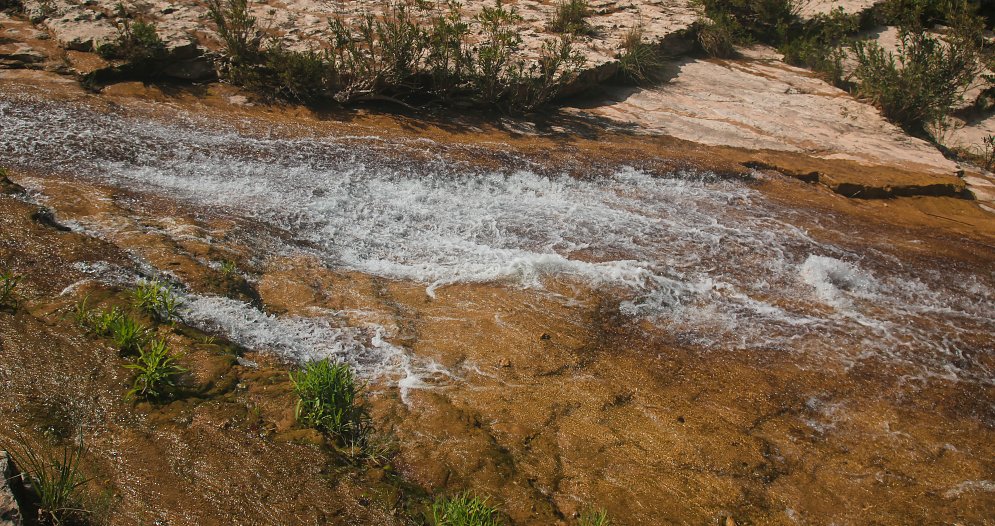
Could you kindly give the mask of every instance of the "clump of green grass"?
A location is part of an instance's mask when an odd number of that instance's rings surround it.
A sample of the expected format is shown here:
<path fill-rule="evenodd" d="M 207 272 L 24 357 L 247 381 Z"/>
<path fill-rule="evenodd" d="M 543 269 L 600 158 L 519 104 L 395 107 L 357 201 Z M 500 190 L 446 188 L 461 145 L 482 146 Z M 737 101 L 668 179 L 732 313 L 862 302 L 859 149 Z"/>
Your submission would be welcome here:
<path fill-rule="evenodd" d="M 623 79 L 633 84 L 640 85 L 649 84 L 658 80 L 661 71 L 665 63 L 664 57 L 658 47 L 646 42 L 643 37 L 643 30 L 641 26 L 636 26 L 626 33 L 622 42 L 622 53 L 618 56 Z"/>
<path fill-rule="evenodd" d="M 162 323 L 174 322 L 178 317 L 178 310 L 180 306 L 180 301 L 176 294 L 165 284 L 157 280 L 142 280 L 132 292 L 133 303 L 136 308 L 146 313 L 156 321 Z"/>
<path fill-rule="evenodd" d="M 118 317 L 113 320 L 110 327 L 110 338 L 114 345 L 123 353 L 128 354 L 138 352 L 147 339 L 148 335 L 148 331 L 146 327 L 132 317 L 125 314 Z"/>
<path fill-rule="evenodd" d="M 590 509 L 581 514 L 578 521 L 578 526 L 611 526 L 612 523 L 606 511 L 604 510 L 598 510 Z"/>
<path fill-rule="evenodd" d="M 21 276 L 15 274 L 9 270 L 0 271 L 0 308 L 8 307 L 12 308 L 16 308 L 16 299 L 14 295 L 15 290 L 21 280 Z"/>
<path fill-rule="evenodd" d="M 157 400 L 168 394 L 175 386 L 176 379 L 187 370 L 178 365 L 176 356 L 171 353 L 165 341 L 160 339 L 155 339 L 140 347 L 138 356 L 135 363 L 126 365 L 125 367 L 136 372 L 131 389 L 127 394 L 127 398 L 139 397 L 151 400 Z"/>
<path fill-rule="evenodd" d="M 433 526 L 500 526 L 504 523 L 498 510 L 490 505 L 487 498 L 483 498 L 467 493 L 449 497 L 440 497 L 435 500 L 431 507 L 432 520 Z"/>
<path fill-rule="evenodd" d="M 84 521 L 87 513 L 83 505 L 83 488 L 88 481 L 83 475 L 79 465 L 84 452 L 83 440 L 81 434 L 78 442 L 63 449 L 61 456 L 50 456 L 40 452 L 21 438 L 19 448 L 11 448 L 11 455 L 16 465 L 20 467 L 26 480 L 37 500 L 39 523 L 58 525 Z"/>
<path fill-rule="evenodd" d="M 130 316 L 117 307 L 106 310 L 99 310 L 88 306 L 88 297 L 84 297 L 75 307 L 74 314 L 76 322 L 92 336 L 100 338 L 109 338 L 120 351 L 125 354 L 136 353 L 148 338 L 148 329 L 134 318 Z"/>
<path fill-rule="evenodd" d="M 595 32 L 586 19 L 592 14 L 587 0 L 562 0 L 557 6 L 555 16 L 553 20 L 549 25 L 548 29 L 553 32 L 577 35 L 589 35 Z"/>
<path fill-rule="evenodd" d="M 295 415 L 299 423 L 308 427 L 312 427 L 339 438 L 346 442 L 353 441 L 363 432 L 367 417 L 360 388 L 349 365 L 343 362 L 334 362 L 328 359 L 307 363 L 301 370 L 289 373 L 293 388 L 299 399 L 296 406 Z"/>

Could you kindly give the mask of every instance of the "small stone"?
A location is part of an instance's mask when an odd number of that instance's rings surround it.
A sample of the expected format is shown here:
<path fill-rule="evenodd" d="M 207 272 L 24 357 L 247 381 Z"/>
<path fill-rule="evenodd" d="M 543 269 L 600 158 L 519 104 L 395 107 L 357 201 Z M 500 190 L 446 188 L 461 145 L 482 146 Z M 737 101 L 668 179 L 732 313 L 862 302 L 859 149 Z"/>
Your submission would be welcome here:
<path fill-rule="evenodd" d="M 551 335 L 547 333 L 543 333 L 540 338 L 542 340 L 547 341 L 551 339 Z"/>
<path fill-rule="evenodd" d="M 732 517 L 733 516 L 726 516 L 725 526 L 736 526 L 736 523 Z"/>
<path fill-rule="evenodd" d="M 499 361 L 499 365 L 504 368 L 510 368 L 512 365 L 511 360 L 507 358 L 503 358 Z"/>

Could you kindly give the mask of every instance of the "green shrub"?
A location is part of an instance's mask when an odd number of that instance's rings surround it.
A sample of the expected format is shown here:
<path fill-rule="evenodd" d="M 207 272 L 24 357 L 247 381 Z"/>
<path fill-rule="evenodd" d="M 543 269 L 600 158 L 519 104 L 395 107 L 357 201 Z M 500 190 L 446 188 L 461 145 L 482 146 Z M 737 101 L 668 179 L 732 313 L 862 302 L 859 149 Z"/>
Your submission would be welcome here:
<path fill-rule="evenodd" d="M 580 34 L 585 34 L 589 35 L 594 33 L 593 29 L 587 21 L 591 13 L 587 0 L 562 0 L 557 6 L 554 19 L 550 24 L 548 29 L 553 32 L 577 35 Z"/>
<path fill-rule="evenodd" d="M 433 17 L 427 35 L 427 41 L 429 48 L 426 60 L 432 79 L 432 92 L 446 98 L 452 97 L 460 91 L 473 72 L 474 60 L 472 49 L 468 44 L 469 24 L 462 16 L 459 3 L 453 0 L 448 0 L 446 11 Z"/>
<path fill-rule="evenodd" d="M 499 526 L 504 524 L 497 509 L 489 505 L 488 499 L 475 496 L 468 493 L 464 493 L 453 497 L 439 497 L 433 502 L 431 509 L 433 526 Z"/>
<path fill-rule="evenodd" d="M 0 0 L 0 11 L 5 10 L 11 10 L 17 12 L 23 11 L 23 5 L 21 0 Z"/>
<path fill-rule="evenodd" d="M 875 42 L 856 42 L 853 47 L 857 65 L 853 76 L 860 81 L 856 93 L 880 108 L 885 117 L 915 133 L 925 132 L 927 126 L 938 124 L 947 116 L 954 105 L 963 100 L 964 93 L 976 80 L 981 68 L 975 47 L 956 40 L 951 41 L 946 45 L 923 31 L 916 31 L 902 28 L 897 53 L 888 52 Z"/>
<path fill-rule="evenodd" d="M 843 62 L 846 55 L 843 49 L 843 44 L 849 35 L 859 30 L 859 17 L 847 14 L 841 7 L 827 14 L 819 14 L 807 23 L 797 36 L 788 39 L 780 48 L 786 63 L 809 68 L 824 74 L 834 84 L 839 85 L 843 84 Z"/>
<path fill-rule="evenodd" d="M 14 292 L 21 279 L 21 277 L 8 270 L 0 271 L 0 309 L 6 306 L 12 308 L 16 307 L 16 299 L 14 296 Z"/>
<path fill-rule="evenodd" d="M 798 5 L 795 0 L 696 0 L 704 9 L 706 15 L 715 23 L 720 35 L 731 35 L 735 43 L 750 43 L 756 41 L 772 44 L 781 44 L 791 25 L 797 22 Z M 717 49 L 723 49 L 725 45 L 718 45 Z"/>
<path fill-rule="evenodd" d="M 125 365 L 126 368 L 136 371 L 136 375 L 133 381 L 132 389 L 127 392 L 127 397 L 140 397 L 151 400 L 157 400 L 168 393 L 175 385 L 176 378 L 187 370 L 177 364 L 177 358 L 171 353 L 163 340 L 155 339 L 140 347 L 136 363 Z"/>
<path fill-rule="evenodd" d="M 656 81 L 665 63 L 664 58 L 658 47 L 644 41 L 642 26 L 637 26 L 631 30 L 624 36 L 622 44 L 622 52 L 619 56 L 620 69 L 623 79 L 633 84 L 640 85 L 648 84 Z"/>
<path fill-rule="evenodd" d="M 348 442 L 361 434 L 365 424 L 366 414 L 360 391 L 351 368 L 345 363 L 324 359 L 306 364 L 301 370 L 289 373 L 293 388 L 299 399 L 296 407 L 295 416 L 302 425 L 315 428 Z"/>
<path fill-rule="evenodd" d="M 114 42 L 101 45 L 96 50 L 99 55 L 108 60 L 119 59 L 123 60 L 135 67 L 150 71 L 167 56 L 165 45 L 158 35 L 155 24 L 138 21 L 132 23 L 126 20 L 117 38 Z"/>
<path fill-rule="evenodd" d="M 251 64 L 258 62 L 261 47 L 261 36 L 256 27 L 256 18 L 250 15 L 248 7 L 248 0 L 207 0 L 209 16 L 216 26 L 218 34 L 224 43 L 226 52 L 230 60 L 236 65 Z"/>
<path fill-rule="evenodd" d="M 179 299 L 169 287 L 154 278 L 150 281 L 142 280 L 132 292 L 132 299 L 134 307 L 146 313 L 156 321 L 162 323 L 172 322 L 178 318 L 178 310 L 181 304 Z"/>
<path fill-rule="evenodd" d="M 505 9 L 502 3 L 498 0 L 494 7 L 485 6 L 475 19 L 481 24 L 484 33 L 481 41 L 476 48 L 475 71 L 473 89 L 481 102 L 491 105 L 497 105 L 509 95 L 514 79 L 521 78 L 523 66 L 513 61 L 513 53 L 517 51 L 522 42 L 520 34 L 514 26 L 522 18 L 512 9 Z"/>
<path fill-rule="evenodd" d="M 331 19 L 330 24 L 333 35 L 333 45 L 335 57 L 335 68 L 341 72 L 342 86 L 338 88 L 334 98 L 340 102 L 374 99 L 385 94 L 396 95 L 414 82 L 412 78 L 420 66 L 427 47 L 427 35 L 416 22 L 405 3 L 389 3 L 380 16 L 367 14 L 355 28 L 347 27 L 340 18 Z"/>
<path fill-rule="evenodd" d="M 85 450 L 83 445 L 82 434 L 76 444 L 64 448 L 61 456 L 49 456 L 38 451 L 21 438 L 19 448 L 9 448 L 13 461 L 21 470 L 37 499 L 38 523 L 58 525 L 75 522 L 83 522 L 87 513 L 83 505 L 83 488 L 87 482 L 80 469 L 80 462 Z"/>
<path fill-rule="evenodd" d="M 222 6 L 219 0 L 212 0 L 211 13 L 226 43 L 228 63 L 224 73 L 228 81 L 273 98 L 308 103 L 331 99 L 344 104 L 377 100 L 389 101 L 411 107 L 404 99 L 438 96 L 445 101 L 461 100 L 509 111 L 529 111 L 552 100 L 564 82 L 574 77 L 582 62 L 582 56 L 574 50 L 568 37 L 545 42 L 538 61 L 527 61 L 514 55 L 522 43 L 516 25 L 521 19 L 513 9 L 508 9 L 498 0 L 493 7 L 485 5 L 475 18 L 482 28 L 481 38 L 472 45 L 468 22 L 460 12 L 460 4 L 451 0 L 424 25 L 412 13 L 411 5 L 425 7 L 422 3 L 390 2 L 380 15 L 368 14 L 357 24 L 349 26 L 338 17 L 329 21 L 332 38 L 325 53 L 288 51 L 275 44 L 264 50 L 258 40 L 254 19 L 248 15 L 243 0 L 229 0 Z"/>
<path fill-rule="evenodd" d="M 578 526 L 611 526 L 611 521 L 606 511 L 602 510 L 588 510 L 582 513 L 578 521 Z"/>

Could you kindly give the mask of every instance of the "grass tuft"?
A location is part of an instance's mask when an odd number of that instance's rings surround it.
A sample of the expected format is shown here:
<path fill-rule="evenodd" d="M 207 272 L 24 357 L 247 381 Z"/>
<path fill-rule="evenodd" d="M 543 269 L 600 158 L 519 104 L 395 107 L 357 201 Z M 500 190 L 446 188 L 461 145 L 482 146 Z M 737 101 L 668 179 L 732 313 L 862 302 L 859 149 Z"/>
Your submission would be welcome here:
<path fill-rule="evenodd" d="M 621 72 L 623 79 L 635 85 L 644 85 L 653 83 L 659 80 L 661 72 L 665 64 L 665 60 L 659 48 L 645 41 L 643 37 L 643 30 L 641 26 L 636 26 L 625 35 L 622 42 L 622 51 L 619 57 Z"/>
<path fill-rule="evenodd" d="M 106 310 L 99 310 L 88 306 L 89 297 L 85 297 L 75 306 L 74 315 L 77 324 L 84 328 L 90 335 L 100 338 L 109 338 L 120 351 L 126 354 L 137 353 L 148 338 L 148 329 L 135 319 L 116 307 Z"/>
<path fill-rule="evenodd" d="M 499 526 L 504 524 L 497 509 L 488 504 L 488 499 L 465 493 L 451 497 L 439 497 L 433 502 L 431 509 L 433 526 Z"/>
<path fill-rule="evenodd" d="M 345 363 L 324 359 L 306 364 L 301 370 L 289 373 L 295 392 L 299 398 L 295 413 L 297 419 L 302 425 L 313 427 L 329 434 L 347 441 L 359 435 L 363 429 L 366 416 L 359 387 L 356 382 L 352 369 Z"/>
<path fill-rule="evenodd" d="M 136 363 L 125 365 L 125 367 L 136 372 L 132 388 L 127 394 L 127 398 L 140 397 L 149 400 L 158 400 L 169 393 L 175 386 L 175 380 L 187 370 L 177 364 L 177 357 L 170 352 L 164 340 L 155 339 L 140 347 Z"/>
<path fill-rule="evenodd" d="M 578 526 L 611 526 L 612 523 L 606 511 L 604 510 L 596 510 L 592 509 L 584 512 L 580 515 L 578 522 Z"/>
<path fill-rule="evenodd" d="M 577 35 L 590 35 L 594 34 L 594 30 L 586 20 L 591 14 L 587 0 L 562 0 L 557 6 L 554 20 L 549 25 L 548 30 L 558 33 Z"/>
<path fill-rule="evenodd" d="M 20 439 L 19 448 L 12 448 L 10 454 L 16 465 L 21 469 L 26 480 L 37 499 L 38 523 L 58 525 L 83 521 L 87 513 L 83 505 L 83 487 L 88 481 L 83 475 L 80 469 L 80 461 L 84 453 L 83 439 L 81 434 L 78 442 L 63 449 L 61 456 L 47 456 L 28 444 L 24 438 Z"/>

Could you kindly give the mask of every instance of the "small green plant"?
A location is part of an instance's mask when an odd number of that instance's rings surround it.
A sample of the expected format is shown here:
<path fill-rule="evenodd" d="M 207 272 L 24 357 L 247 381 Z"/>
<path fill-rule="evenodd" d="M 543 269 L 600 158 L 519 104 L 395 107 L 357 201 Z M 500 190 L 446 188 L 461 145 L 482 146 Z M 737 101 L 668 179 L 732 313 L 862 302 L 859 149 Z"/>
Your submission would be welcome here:
<path fill-rule="evenodd" d="M 557 6 L 555 16 L 549 26 L 549 30 L 558 33 L 578 35 L 587 35 L 595 33 L 590 25 L 587 20 L 591 13 L 587 0 L 562 0 Z"/>
<path fill-rule="evenodd" d="M 132 292 L 134 307 L 146 313 L 156 321 L 162 323 L 168 323 L 177 319 L 180 300 L 168 286 L 155 279 L 150 281 L 142 280 Z"/>
<path fill-rule="evenodd" d="M 130 316 L 122 314 L 112 319 L 110 326 L 110 337 L 113 344 L 123 353 L 128 354 L 138 352 L 147 339 L 148 335 L 148 331 L 146 327 Z"/>
<path fill-rule="evenodd" d="M 623 79 L 633 84 L 640 85 L 648 84 L 658 80 L 660 72 L 664 66 L 665 62 L 661 52 L 657 47 L 644 41 L 642 26 L 636 26 L 625 34 L 622 43 L 622 52 L 619 56 L 620 69 Z"/>
<path fill-rule="evenodd" d="M 136 363 L 125 365 L 126 368 L 136 371 L 136 375 L 133 381 L 132 389 L 127 392 L 127 398 L 139 397 L 151 400 L 158 400 L 175 387 L 175 379 L 187 370 L 177 364 L 177 357 L 170 352 L 165 341 L 160 339 L 155 339 L 140 347 Z"/>
<path fill-rule="evenodd" d="M 504 524 L 497 509 L 490 505 L 487 498 L 483 498 L 467 493 L 449 497 L 440 497 L 435 500 L 431 507 L 432 520 L 433 526 L 499 526 Z"/>
<path fill-rule="evenodd" d="M 21 280 L 21 277 L 8 270 L 0 271 L 0 308 L 7 306 L 12 308 L 16 307 L 16 299 L 14 295 L 15 290 Z"/>
<path fill-rule="evenodd" d="M 360 391 L 350 366 L 343 362 L 334 362 L 328 359 L 307 363 L 301 370 L 289 373 L 295 392 L 299 398 L 295 413 L 298 422 L 306 426 L 315 428 L 348 442 L 362 433 L 367 416 Z"/>
<path fill-rule="evenodd" d="M 995 135 L 988 135 L 982 139 L 981 154 L 981 158 L 984 168 L 990 171 L 995 169 Z"/>
<path fill-rule="evenodd" d="M 238 275 L 238 268 L 235 262 L 231 260 L 223 260 L 220 265 L 220 271 L 223 278 L 227 279 L 236 278 Z"/>
<path fill-rule="evenodd" d="M 606 511 L 604 510 L 598 510 L 590 509 L 581 514 L 578 521 L 578 526 L 611 526 L 611 521 Z"/>
<path fill-rule="evenodd" d="M 10 452 L 14 462 L 23 470 L 23 475 L 37 498 L 38 514 L 38 523 L 58 525 L 83 520 L 87 513 L 83 505 L 83 488 L 88 481 L 83 475 L 80 468 L 80 461 L 85 451 L 81 433 L 78 442 L 63 449 L 61 456 L 49 456 L 40 452 L 21 437 L 18 448 L 11 448 Z"/>

